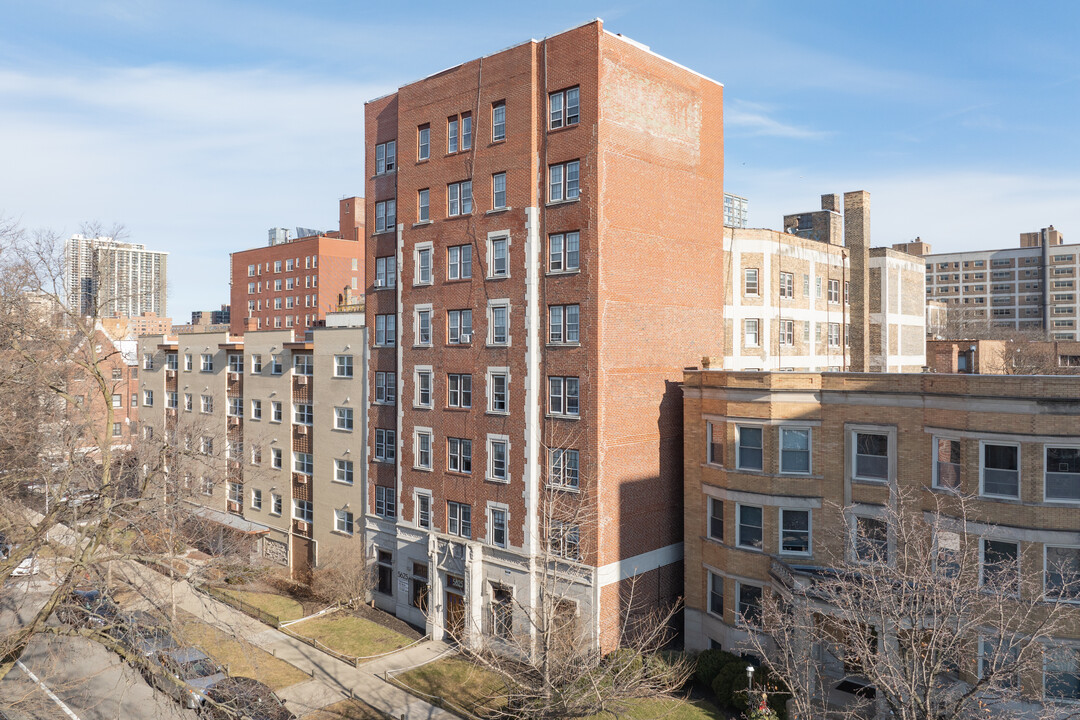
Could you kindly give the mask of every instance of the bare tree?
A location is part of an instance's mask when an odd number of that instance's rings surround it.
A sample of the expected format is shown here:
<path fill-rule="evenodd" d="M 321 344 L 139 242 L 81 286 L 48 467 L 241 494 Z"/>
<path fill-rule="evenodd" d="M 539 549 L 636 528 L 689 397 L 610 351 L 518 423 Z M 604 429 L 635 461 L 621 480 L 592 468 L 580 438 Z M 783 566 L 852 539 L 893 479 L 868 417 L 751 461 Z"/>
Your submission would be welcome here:
<path fill-rule="evenodd" d="M 323 553 L 319 567 L 313 571 L 311 587 L 313 594 L 334 605 L 354 609 L 366 601 L 372 589 L 373 581 L 372 566 L 366 556 L 364 537 L 357 535 L 350 540 L 336 544 Z"/>
<path fill-rule="evenodd" d="M 789 694 L 792 713 L 797 718 L 891 717 L 906 720 L 940 720 L 999 716 L 1072 717 L 1059 706 L 1039 703 L 1042 688 L 1037 686 L 1049 646 L 1075 618 L 1075 608 L 1063 602 L 1080 598 L 1080 569 L 1068 560 L 1048 568 L 1045 576 L 1026 569 L 1040 566 L 969 534 L 971 500 L 960 496 L 934 497 L 934 507 L 926 508 L 912 496 L 904 496 L 866 523 L 856 521 L 841 508 L 836 509 L 838 527 L 852 528 L 841 549 L 824 558 L 819 569 L 792 568 L 773 562 L 777 589 L 763 597 L 756 631 L 749 634 L 748 648 L 766 660 L 770 670 Z M 850 694 L 834 690 L 838 678 L 829 676 L 830 666 L 850 683 Z"/>

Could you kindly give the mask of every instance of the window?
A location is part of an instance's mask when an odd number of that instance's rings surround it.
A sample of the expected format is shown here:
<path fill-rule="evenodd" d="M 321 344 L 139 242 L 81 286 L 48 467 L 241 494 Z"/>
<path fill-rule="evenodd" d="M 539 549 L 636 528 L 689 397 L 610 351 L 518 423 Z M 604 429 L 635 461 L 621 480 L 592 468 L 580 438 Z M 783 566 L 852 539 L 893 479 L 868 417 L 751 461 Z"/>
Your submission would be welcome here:
<path fill-rule="evenodd" d="M 448 460 L 447 469 L 454 472 L 471 473 L 471 466 L 472 444 L 471 440 L 458 438 L 448 438 L 447 442 Z"/>
<path fill-rule="evenodd" d="M 262 490 L 258 489 L 252 489 L 251 494 L 251 508 L 255 510 L 262 510 Z"/>
<path fill-rule="evenodd" d="M 450 310 L 447 314 L 447 340 L 448 344 L 467 344 L 471 342 L 472 334 L 472 310 Z"/>
<path fill-rule="evenodd" d="M 377 144 L 375 148 L 376 164 L 376 174 L 381 174 L 393 171 L 396 166 L 396 141 L 389 141 L 385 143 Z"/>
<path fill-rule="evenodd" d="M 1043 691 L 1045 698 L 1049 700 L 1062 700 L 1075 701 L 1080 700 L 1080 647 L 1074 646 L 1058 645 L 1047 648 L 1044 658 Z"/>
<path fill-rule="evenodd" d="M 579 342 L 579 306 L 575 304 L 562 306 L 558 305 L 549 306 L 549 343 L 555 344 L 564 343 L 572 344 Z"/>
<path fill-rule="evenodd" d="M 430 128 L 427 124 L 418 128 L 418 160 L 422 161 L 430 158 Z"/>
<path fill-rule="evenodd" d="M 116 422 L 112 424 L 112 437 L 120 437 L 122 433 L 122 423 Z"/>
<path fill-rule="evenodd" d="M 252 444 L 251 449 L 251 456 L 250 461 L 253 466 L 261 465 L 262 459 L 262 455 L 261 446 Z"/>
<path fill-rule="evenodd" d="M 1017 594 L 1019 587 L 1019 543 L 1011 541 L 1002 541 L 983 538 L 981 542 L 981 562 L 980 585 L 1000 593 L 1012 595 Z"/>
<path fill-rule="evenodd" d="M 802 274 L 802 294 L 804 298 L 810 298 L 810 276 L 807 274 Z"/>
<path fill-rule="evenodd" d="M 782 298 L 794 298 L 794 276 L 792 273 L 784 272 L 780 272 L 779 277 L 779 296 Z"/>
<path fill-rule="evenodd" d="M 311 453 L 301 452 L 294 452 L 294 464 L 293 468 L 294 472 L 306 475 L 311 475 L 313 471 L 313 459 Z"/>
<path fill-rule="evenodd" d="M 177 409 L 178 405 L 178 393 L 174 391 L 168 391 L 166 397 L 167 403 L 166 407 L 169 409 Z M 120 399 L 120 396 L 116 395 L 118 396 L 114 396 L 114 402 Z"/>
<path fill-rule="evenodd" d="M 165 357 L 166 363 L 166 370 L 174 371 L 178 371 L 178 357 L 176 353 L 167 353 Z M 122 370 L 116 367 L 113 371 L 112 376 L 114 380 L 120 380 L 122 377 Z"/>
<path fill-rule="evenodd" d="M 448 526 L 447 529 L 448 534 L 467 538 L 471 538 L 471 505 L 450 501 L 447 505 Z"/>
<path fill-rule="evenodd" d="M 138 407 L 138 393 L 131 393 L 130 400 L 130 407 L 134 408 Z"/>
<path fill-rule="evenodd" d="M 448 248 L 448 279 L 453 280 L 466 279 L 471 278 L 472 250 L 472 245 L 461 245 L 459 246 L 453 246 Z"/>
<path fill-rule="evenodd" d="M 349 511 L 342 509 L 335 509 L 335 523 L 334 527 L 335 531 L 350 534 L 351 536 L 353 529 L 353 514 Z"/>
<path fill-rule="evenodd" d="M 810 527 L 811 519 L 809 510 L 780 509 L 780 552 L 784 553 L 810 555 Z"/>
<path fill-rule="evenodd" d="M 762 507 L 737 504 L 737 514 L 738 518 L 736 544 L 740 547 L 759 550 L 763 549 L 763 512 Z"/>
<path fill-rule="evenodd" d="M 281 375 L 283 372 L 283 366 L 282 357 L 279 355 L 271 355 L 271 375 Z"/>
<path fill-rule="evenodd" d="M 763 590 L 760 586 L 751 585 L 743 582 L 737 582 L 737 620 L 738 624 L 755 627 L 760 624 L 762 611 L 761 606 Z"/>
<path fill-rule="evenodd" d="M 953 489 L 959 489 L 960 485 L 961 451 L 961 444 L 959 440 L 935 437 L 933 438 L 935 454 L 933 472 L 933 481 L 934 487 Z"/>
<path fill-rule="evenodd" d="M 261 374 L 263 367 L 262 362 L 262 358 L 261 354 L 251 354 L 251 374 Z"/>
<path fill-rule="evenodd" d="M 722 576 L 708 571 L 709 593 L 709 598 L 708 611 L 713 614 L 722 617 L 724 605 L 724 580 Z"/>
<path fill-rule="evenodd" d="M 123 405 L 123 394 L 112 394 L 112 407 L 117 408 L 121 408 Z"/>
<path fill-rule="evenodd" d="M 744 319 L 744 345 L 747 347 L 759 347 L 759 319 Z"/>
<path fill-rule="evenodd" d="M 212 479 L 208 478 L 200 478 L 201 488 L 203 494 L 207 496 L 213 496 L 214 483 Z"/>
<path fill-rule="evenodd" d="M 840 347 L 840 325 L 837 323 L 828 323 L 828 347 Z"/>
<path fill-rule="evenodd" d="M 472 213 L 472 189 L 471 180 L 454 183 L 447 185 L 447 215 L 450 217 Z"/>
<path fill-rule="evenodd" d="M 993 444 L 982 442 L 981 491 L 984 495 L 1019 498 L 1019 457 L 1020 449 L 1018 445 Z"/>
<path fill-rule="evenodd" d="M 723 453 L 724 443 L 723 430 L 718 428 L 713 422 L 706 422 L 706 446 L 707 462 L 712 464 L 723 465 Z"/>
<path fill-rule="evenodd" d="M 231 502 L 239 504 L 243 502 L 243 487 L 241 483 L 229 482 L 228 487 L 227 499 Z"/>
<path fill-rule="evenodd" d="M 830 279 L 828 282 L 828 303 L 840 303 L 839 292 L 839 280 Z"/>
<path fill-rule="evenodd" d="M 855 454 L 854 469 L 854 477 L 862 479 L 877 480 L 887 480 L 889 475 L 889 438 L 887 434 L 868 432 L 855 432 L 854 437 L 854 450 Z"/>
<path fill-rule="evenodd" d="M 459 121 L 457 116 L 453 116 L 447 120 L 447 153 L 454 153 L 458 152 L 459 144 Z"/>
<path fill-rule="evenodd" d="M 353 409 L 346 407 L 335 407 L 335 429 L 349 431 L 353 431 Z"/>
<path fill-rule="evenodd" d="M 416 369 L 415 374 L 415 387 L 414 405 L 418 407 L 427 408 L 432 407 L 432 396 L 433 374 L 430 368 Z"/>
<path fill-rule="evenodd" d="M 184 407 L 185 411 L 190 412 L 193 410 L 193 395 L 190 393 L 184 393 Z"/>
<path fill-rule="evenodd" d="M 758 269 L 754 268 L 749 268 L 744 270 L 744 295 L 755 296 L 759 294 L 758 273 Z"/>
<path fill-rule="evenodd" d="M 154 402 L 154 396 L 152 390 L 144 390 L 143 396 L 143 404 L 148 407 L 153 406 Z"/>
<path fill-rule="evenodd" d="M 504 413 L 508 412 L 508 371 L 494 371 L 489 369 L 488 374 L 488 391 L 489 402 L 488 411 L 494 413 Z"/>
<path fill-rule="evenodd" d="M 214 361 L 213 354 L 207 354 L 205 353 L 201 355 L 201 372 L 213 372 L 214 368 Z"/>
<path fill-rule="evenodd" d="M 722 500 L 710 497 L 708 501 L 709 514 L 707 531 L 708 537 L 722 542 L 724 538 L 724 504 Z"/>
<path fill-rule="evenodd" d="M 213 412 L 213 396 L 209 395 L 201 395 L 201 412 L 208 414 Z"/>
<path fill-rule="evenodd" d="M 549 546 L 552 553 L 558 556 L 575 560 L 579 558 L 580 548 L 580 530 L 578 525 L 560 521 L 552 521 L 549 533 Z"/>
<path fill-rule="evenodd" d="M 549 412 L 554 415 L 575 416 L 579 416 L 579 379 L 575 377 L 549 377 Z"/>
<path fill-rule="evenodd" d="M 1046 500 L 1080 501 L 1080 447 L 1059 447 L 1047 446 L 1045 450 L 1045 470 L 1044 491 Z"/>
<path fill-rule="evenodd" d="M 391 347 L 395 345 L 396 341 L 396 317 L 393 313 L 392 314 L 376 315 L 375 319 L 376 323 L 375 336 L 375 346 Z"/>
<path fill-rule="evenodd" d="M 492 508 L 489 510 L 490 516 L 490 541 L 492 545 L 505 548 L 507 545 L 507 510 L 498 508 Z"/>
<path fill-rule="evenodd" d="M 395 458 L 395 431 L 387 429 L 375 429 L 375 447 L 373 457 L 374 461 L 379 462 L 393 462 Z"/>
<path fill-rule="evenodd" d="M 299 521 L 310 523 L 313 521 L 313 511 L 311 501 L 293 498 L 293 518 Z"/>
<path fill-rule="evenodd" d="M 282 422 L 283 416 L 282 403 L 279 401 L 271 401 L 271 422 Z"/>
<path fill-rule="evenodd" d="M 392 518 L 396 517 L 396 489 L 391 487 L 375 486 L 375 514 L 383 517 Z"/>
<path fill-rule="evenodd" d="M 472 391 L 470 374 L 448 374 L 448 406 L 454 408 L 470 408 Z"/>
<path fill-rule="evenodd" d="M 334 480 L 338 482 L 349 484 L 353 484 L 353 464 L 352 460 L 334 459 L 334 470 L 335 468 Z"/>
<path fill-rule="evenodd" d="M 377 202 L 375 208 L 375 233 L 393 230 L 396 224 L 396 199 Z"/>
<path fill-rule="evenodd" d="M 811 430 L 807 428 L 798 428 L 780 427 L 780 473 L 809 474 L 811 470 L 811 459 L 810 446 Z"/>
<path fill-rule="evenodd" d="M 575 272 L 579 270 L 580 249 L 580 232 L 575 232 L 553 234 L 549 236 L 549 272 Z"/>
<path fill-rule="evenodd" d="M 579 198 L 579 177 L 580 161 L 575 160 L 561 164 L 554 164 L 549 167 L 549 202 L 555 202 Z"/>
<path fill-rule="evenodd" d="M 579 451 L 572 449 L 551 449 L 550 454 L 550 482 L 552 486 L 568 489 L 577 489 L 579 485 Z"/>
<path fill-rule="evenodd" d="M 823 293 L 822 278 L 818 276 L 815 280 L 815 298 L 819 300 L 822 299 Z"/>
<path fill-rule="evenodd" d="M 794 345 L 794 320 L 780 320 L 778 324 L 779 344 L 783 346 L 790 346 Z"/>
<path fill-rule="evenodd" d="M 491 632 L 496 637 L 503 640 L 510 640 L 513 636 L 513 598 L 511 589 L 504 586 L 494 586 L 492 590 L 492 598 L 491 602 L 492 618 Z M 503 512 L 503 521 L 505 525 L 505 511 L 493 511 L 493 518 L 495 512 Z"/>
<path fill-rule="evenodd" d="M 394 405 L 396 402 L 396 372 L 389 372 L 377 371 L 375 374 L 375 403 Z"/>
<path fill-rule="evenodd" d="M 509 482 L 508 463 L 508 452 L 509 440 L 504 436 L 489 436 L 487 442 L 488 458 L 487 479 L 499 482 Z"/>
<path fill-rule="evenodd" d="M 236 417 L 238 418 L 243 417 L 243 401 L 242 397 L 229 397 L 229 404 L 228 415 L 231 417 Z"/>
<path fill-rule="evenodd" d="M 499 304 L 489 304 L 488 310 L 489 318 L 489 330 L 488 345 L 509 345 L 509 307 L 506 301 L 499 301 Z"/>
<path fill-rule="evenodd" d="M 394 573 L 392 552 L 383 550 L 377 550 L 376 558 L 377 578 L 376 589 L 378 593 L 393 596 L 393 577 Z"/>
<path fill-rule="evenodd" d="M 418 190 L 417 199 L 418 212 L 417 221 L 421 223 L 429 222 L 430 218 L 430 192 L 428 188 Z"/>
<path fill-rule="evenodd" d="M 341 378 L 353 378 L 353 355 L 335 355 L 334 376 Z"/>
<path fill-rule="evenodd" d="M 432 284 L 432 249 L 430 245 L 425 247 L 417 247 L 416 250 L 415 284 Z"/>
<path fill-rule="evenodd" d="M 1045 594 L 1048 599 L 1060 600 L 1072 602 L 1080 602 L 1080 547 L 1065 547 L 1045 546 Z"/>
<path fill-rule="evenodd" d="M 313 406 L 310 404 L 294 404 L 294 423 L 309 426 L 313 424 Z"/>
<path fill-rule="evenodd" d="M 392 256 L 388 256 L 376 258 L 375 289 L 395 288 L 396 284 L 396 258 Z"/>
<path fill-rule="evenodd" d="M 489 239 L 488 245 L 489 253 L 489 261 L 488 276 L 492 278 L 503 278 L 509 276 L 508 253 L 508 246 L 509 242 L 506 237 Z"/>
<path fill-rule="evenodd" d="M 854 553 L 856 561 L 864 563 L 883 562 L 888 562 L 888 527 L 884 519 L 861 516 L 854 516 Z"/>
<path fill-rule="evenodd" d="M 309 376 L 313 376 L 313 356 L 304 354 L 298 354 L 293 356 L 293 371 L 294 375 Z"/>
<path fill-rule="evenodd" d="M 154 370 L 154 358 L 153 353 L 143 353 L 143 370 Z"/>
<path fill-rule="evenodd" d="M 282 512 L 282 496 L 279 494 L 271 493 L 271 514 L 280 516 Z"/>
<path fill-rule="evenodd" d="M 428 577 L 428 567 L 426 563 L 418 563 L 414 562 L 412 565 L 413 569 L 410 581 L 410 605 L 419 609 L 425 614 L 427 613 L 429 588 Z"/>
<path fill-rule="evenodd" d="M 579 88 L 575 87 L 549 94 L 550 128 L 554 129 L 577 124 L 579 120 Z"/>
<path fill-rule="evenodd" d="M 506 202 L 506 173 L 497 173 L 492 175 L 493 209 L 503 209 L 507 207 Z"/>
<path fill-rule="evenodd" d="M 431 499 L 430 495 L 418 493 L 416 496 L 416 521 L 418 526 L 429 530 L 431 526 Z"/>
<path fill-rule="evenodd" d="M 209 437 L 202 437 L 200 445 L 200 452 L 205 455 L 209 455 L 213 454 L 213 439 Z"/>
<path fill-rule="evenodd" d="M 417 429 L 414 438 L 414 446 L 415 468 L 430 470 L 432 467 L 432 435 L 430 431 L 425 429 Z"/>
<path fill-rule="evenodd" d="M 736 425 L 736 468 L 742 470 L 763 470 L 763 429 L 758 426 L 748 426 Z"/>
<path fill-rule="evenodd" d="M 504 101 L 500 101 L 492 104 L 492 142 L 505 140 L 506 124 L 506 110 Z"/>

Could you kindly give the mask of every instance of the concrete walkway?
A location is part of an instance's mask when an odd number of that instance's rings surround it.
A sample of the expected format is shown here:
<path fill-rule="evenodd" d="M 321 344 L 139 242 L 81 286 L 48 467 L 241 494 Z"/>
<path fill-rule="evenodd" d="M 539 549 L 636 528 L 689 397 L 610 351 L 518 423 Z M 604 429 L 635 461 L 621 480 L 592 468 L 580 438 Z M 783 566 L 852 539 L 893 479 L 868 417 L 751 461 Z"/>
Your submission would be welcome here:
<path fill-rule="evenodd" d="M 449 651 L 449 647 L 441 642 L 429 641 L 355 667 L 339 660 L 293 637 L 268 626 L 226 604 L 193 590 L 185 580 L 172 583 L 177 607 L 234 636 L 243 639 L 289 663 L 311 676 L 313 680 L 288 687 L 278 694 L 298 717 L 353 695 L 397 720 L 459 720 L 456 715 L 428 703 L 383 680 L 381 676 L 385 673 L 425 664 Z M 174 600 L 169 591 L 170 580 L 153 569 L 131 562 L 116 571 L 132 583 L 152 592 L 162 608 Z"/>

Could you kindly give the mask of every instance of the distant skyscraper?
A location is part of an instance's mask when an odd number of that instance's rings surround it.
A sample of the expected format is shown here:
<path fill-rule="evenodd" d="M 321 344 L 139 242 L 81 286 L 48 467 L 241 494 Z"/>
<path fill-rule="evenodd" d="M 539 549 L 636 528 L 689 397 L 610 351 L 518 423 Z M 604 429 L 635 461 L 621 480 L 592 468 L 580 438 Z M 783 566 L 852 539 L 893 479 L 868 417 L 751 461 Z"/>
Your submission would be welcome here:
<path fill-rule="evenodd" d="M 117 241 L 109 237 L 88 238 L 76 233 L 67 241 L 65 249 L 65 284 L 69 308 L 83 316 L 137 316 L 149 311 L 160 317 L 166 316 L 166 266 L 168 253 L 146 250 L 144 245 Z"/>
<path fill-rule="evenodd" d="M 748 217 L 748 200 L 742 197 L 724 193 L 724 225 L 728 227 L 743 228 L 747 227 Z"/>

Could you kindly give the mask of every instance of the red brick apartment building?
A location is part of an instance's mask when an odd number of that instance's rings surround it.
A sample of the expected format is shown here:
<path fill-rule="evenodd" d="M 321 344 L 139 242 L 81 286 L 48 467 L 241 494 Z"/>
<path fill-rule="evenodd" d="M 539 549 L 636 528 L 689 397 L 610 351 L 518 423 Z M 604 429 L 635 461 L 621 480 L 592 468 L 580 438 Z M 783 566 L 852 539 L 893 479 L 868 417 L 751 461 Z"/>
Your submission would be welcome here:
<path fill-rule="evenodd" d="M 230 333 L 243 335 L 248 317 L 254 319 L 254 329 L 310 328 L 325 318 L 326 312 L 336 309 L 346 288 L 356 291 L 365 276 L 364 253 L 358 241 L 364 234 L 364 215 L 363 198 L 342 198 L 339 204 L 339 231 L 290 239 L 271 230 L 268 246 L 231 253 L 231 308 Z"/>
<path fill-rule="evenodd" d="M 653 602 L 680 595 L 682 566 L 680 381 L 683 366 L 722 350 L 723 86 L 604 29 L 599 19 L 543 40 L 533 40 L 440 72 L 366 104 L 367 205 L 366 320 L 371 337 L 368 538 L 381 571 L 403 579 L 375 594 L 378 605 L 434 632 L 494 633 L 528 631 L 515 603 L 535 607 L 544 548 L 555 548 L 576 580 L 568 598 L 584 631 L 607 646 L 633 577 L 638 599 Z M 541 520 L 544 506 L 555 496 L 578 498 L 585 515 L 555 529 Z M 412 597 L 407 578 L 430 575 L 430 596 Z"/>

